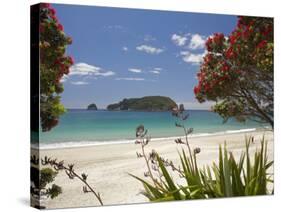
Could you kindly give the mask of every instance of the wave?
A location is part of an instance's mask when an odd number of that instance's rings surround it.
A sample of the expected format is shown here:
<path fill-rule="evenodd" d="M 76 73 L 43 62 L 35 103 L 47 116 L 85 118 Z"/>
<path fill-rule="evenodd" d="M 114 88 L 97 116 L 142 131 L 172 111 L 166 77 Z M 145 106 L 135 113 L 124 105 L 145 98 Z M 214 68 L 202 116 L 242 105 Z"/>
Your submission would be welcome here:
<path fill-rule="evenodd" d="M 105 145 L 126 144 L 133 144 L 135 141 L 135 139 L 123 139 L 125 140 L 121 140 L 101 141 L 76 141 L 60 142 L 44 144 L 43 143 L 37 144 L 31 144 L 31 147 L 35 149 L 42 149 L 40 150 L 49 149 L 53 149 L 70 148 L 81 147 L 94 146 Z M 188 136 L 191 138 L 203 137 L 210 136 L 214 136 L 230 134 L 243 133 L 254 132 L 258 130 L 260 130 L 256 128 L 247 128 L 249 129 L 229 130 L 211 133 L 198 133 L 190 135 Z M 163 137 L 151 138 L 151 141 L 164 141 L 173 140 L 182 136 L 172 136 L 170 137 Z"/>

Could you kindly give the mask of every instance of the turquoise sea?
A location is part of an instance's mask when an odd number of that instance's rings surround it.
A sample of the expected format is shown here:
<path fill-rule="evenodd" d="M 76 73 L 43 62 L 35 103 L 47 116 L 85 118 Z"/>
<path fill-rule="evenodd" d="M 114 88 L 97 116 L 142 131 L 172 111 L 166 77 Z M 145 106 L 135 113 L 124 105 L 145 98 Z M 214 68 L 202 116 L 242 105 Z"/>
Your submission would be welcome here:
<path fill-rule="evenodd" d="M 142 124 L 144 125 L 152 139 L 168 138 L 183 135 L 182 129 L 175 127 L 176 118 L 172 116 L 170 112 L 141 112 L 119 111 L 92 111 L 80 109 L 69 109 L 60 119 L 59 125 L 48 132 L 40 132 L 40 148 L 56 148 L 70 146 L 76 146 L 112 143 L 133 142 L 135 137 L 135 130 L 138 125 Z M 231 119 L 226 123 L 224 123 L 221 117 L 213 112 L 201 110 L 192 110 L 186 111 L 190 116 L 185 122 L 186 126 L 194 129 L 192 136 L 206 136 L 211 134 L 234 133 L 244 131 L 253 131 L 259 128 L 267 127 L 254 122 L 239 123 L 233 119 Z"/>

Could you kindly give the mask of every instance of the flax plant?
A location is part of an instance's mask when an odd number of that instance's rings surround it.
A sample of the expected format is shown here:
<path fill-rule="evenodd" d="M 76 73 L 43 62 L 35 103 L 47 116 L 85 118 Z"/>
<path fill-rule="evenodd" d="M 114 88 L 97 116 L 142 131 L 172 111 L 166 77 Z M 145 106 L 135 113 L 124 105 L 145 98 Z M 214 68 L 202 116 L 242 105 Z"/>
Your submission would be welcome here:
<path fill-rule="evenodd" d="M 144 175 L 148 180 L 139 177 L 131 174 L 130 175 L 135 178 L 143 184 L 144 191 L 142 193 L 151 201 L 167 201 L 176 200 L 199 199 L 204 199 L 222 197 L 227 197 L 270 194 L 274 191 L 269 189 L 269 184 L 273 182 L 273 174 L 269 173 L 269 169 L 273 166 L 273 161 L 268 159 L 267 143 L 264 137 L 261 139 L 260 148 L 257 148 L 252 158 L 250 152 L 250 148 L 252 137 L 245 138 L 245 151 L 242 151 L 238 160 L 234 156 L 232 152 L 228 150 L 226 144 L 219 146 L 219 158 L 218 163 L 213 162 L 212 166 L 206 164 L 203 168 L 199 168 L 197 164 L 197 155 L 201 151 L 199 147 L 192 149 L 189 143 L 188 136 L 194 129 L 185 127 L 184 122 L 188 119 L 189 115 L 185 113 L 183 105 L 178 106 L 180 107 L 172 109 L 172 115 L 178 118 L 178 121 L 175 123 L 176 127 L 182 128 L 184 132 L 184 139 L 178 138 L 174 142 L 182 146 L 182 150 L 179 152 L 180 166 L 176 167 L 172 161 L 162 157 L 154 150 L 148 154 L 145 152 L 145 148 L 149 143 L 150 139 L 147 135 L 147 131 L 142 124 L 136 130 L 136 143 L 141 145 L 142 153 L 137 153 L 138 158 L 144 158 L 146 163 L 147 170 Z M 175 174 L 184 179 L 184 183 L 177 183 L 173 177 Z"/>

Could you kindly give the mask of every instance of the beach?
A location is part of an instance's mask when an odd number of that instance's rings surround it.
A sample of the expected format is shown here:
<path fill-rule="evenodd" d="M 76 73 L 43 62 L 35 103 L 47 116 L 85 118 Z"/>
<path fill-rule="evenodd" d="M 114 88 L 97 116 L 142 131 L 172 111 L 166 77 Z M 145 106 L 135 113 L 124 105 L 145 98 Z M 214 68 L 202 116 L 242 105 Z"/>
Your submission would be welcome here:
<path fill-rule="evenodd" d="M 141 183 L 129 175 L 129 173 L 143 178 L 146 170 L 145 162 L 143 158 L 137 158 L 136 152 L 141 152 L 141 147 L 133 143 L 118 143 L 116 144 L 106 144 L 78 147 L 51 149 L 44 149 L 40 150 L 40 157 L 48 156 L 59 160 L 64 160 L 65 164 L 74 164 L 75 171 L 80 174 L 84 173 L 88 174 L 88 182 L 95 190 L 99 192 L 103 201 L 104 205 L 128 204 L 148 202 L 148 199 L 140 193 L 143 188 Z M 191 148 L 199 147 L 201 150 L 197 157 L 199 166 L 210 165 L 218 160 L 218 151 L 219 145 L 225 142 L 229 150 L 233 152 L 237 158 L 245 148 L 245 136 L 254 136 L 254 142 L 249 149 L 253 153 L 260 144 L 260 139 L 264 136 L 268 143 L 268 155 L 270 160 L 273 159 L 273 131 L 260 131 L 220 134 L 198 137 L 191 137 L 189 141 Z M 56 198 L 52 199 L 48 199 L 46 204 L 47 208 L 61 208 L 76 207 L 99 206 L 98 202 L 92 193 L 83 193 L 82 188 L 83 184 L 78 179 L 70 180 L 64 172 L 60 172 L 55 179 L 54 183 L 62 187 L 63 193 Z M 179 164 L 178 150 L 185 147 L 174 142 L 174 140 L 165 139 L 163 140 L 152 141 L 145 147 L 148 154 L 153 148 L 162 156 Z"/>

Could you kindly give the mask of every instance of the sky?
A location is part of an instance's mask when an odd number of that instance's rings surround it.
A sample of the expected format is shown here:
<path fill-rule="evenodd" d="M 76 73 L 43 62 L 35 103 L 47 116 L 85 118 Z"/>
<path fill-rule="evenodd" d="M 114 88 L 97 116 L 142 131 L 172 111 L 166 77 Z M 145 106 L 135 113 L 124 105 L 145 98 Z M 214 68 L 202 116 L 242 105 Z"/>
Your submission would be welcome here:
<path fill-rule="evenodd" d="M 66 35 L 72 37 L 73 43 L 67 47 L 67 54 L 73 56 L 75 63 L 70 69 L 70 74 L 63 78 L 64 90 L 62 94 L 62 102 L 66 108 L 85 108 L 91 103 L 95 103 L 99 109 L 103 109 L 109 104 L 118 102 L 125 98 L 158 95 L 171 97 L 176 103 L 183 103 L 186 109 L 209 109 L 213 102 L 202 104 L 198 103 L 192 90 L 197 83 L 196 75 L 203 57 L 206 52 L 204 43 L 209 36 L 216 32 L 221 32 L 227 35 L 235 28 L 237 16 L 179 12 L 101 7 L 54 4 L 52 6 L 56 9 L 58 19 L 63 26 Z"/>

